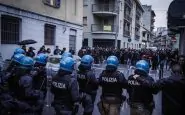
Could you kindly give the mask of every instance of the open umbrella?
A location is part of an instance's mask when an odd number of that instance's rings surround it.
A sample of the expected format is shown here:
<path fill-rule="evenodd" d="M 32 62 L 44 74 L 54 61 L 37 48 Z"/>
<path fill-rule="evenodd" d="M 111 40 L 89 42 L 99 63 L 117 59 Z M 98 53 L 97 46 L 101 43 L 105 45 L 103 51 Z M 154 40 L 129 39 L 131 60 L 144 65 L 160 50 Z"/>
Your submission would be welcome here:
<path fill-rule="evenodd" d="M 26 40 L 24 40 L 18 43 L 18 45 L 25 45 L 38 43 L 34 40 L 30 39 Z"/>

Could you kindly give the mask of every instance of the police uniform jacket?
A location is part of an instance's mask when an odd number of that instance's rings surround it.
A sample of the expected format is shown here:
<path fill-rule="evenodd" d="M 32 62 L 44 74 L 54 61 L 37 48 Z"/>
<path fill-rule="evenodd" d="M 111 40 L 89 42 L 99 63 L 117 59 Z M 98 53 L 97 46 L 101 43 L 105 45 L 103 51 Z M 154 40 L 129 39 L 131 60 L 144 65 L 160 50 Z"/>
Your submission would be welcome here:
<path fill-rule="evenodd" d="M 153 90 L 151 89 L 153 88 L 147 87 L 146 87 L 142 85 L 137 80 L 132 77 L 135 75 L 132 75 L 128 77 L 128 86 L 127 91 L 129 95 L 129 100 L 130 104 L 135 103 L 140 103 L 144 105 L 145 106 L 154 106 L 153 95 L 153 94 L 157 93 Z M 154 82 L 153 78 L 152 78 L 148 76 L 140 76 L 144 79 L 146 80 L 144 81 L 148 81 L 147 82 L 152 84 Z"/>
<path fill-rule="evenodd" d="M 100 74 L 99 81 L 100 86 L 102 86 L 102 97 L 107 97 L 111 96 L 120 98 L 120 100 L 123 96 L 122 97 L 123 88 L 126 87 L 127 82 L 124 76 L 121 72 L 117 71 L 111 71 L 105 70 Z"/>
<path fill-rule="evenodd" d="M 138 77 L 137 80 L 147 87 L 153 88 L 153 90 L 158 91 L 162 90 L 162 100 L 163 114 L 166 115 L 185 115 L 185 109 L 184 111 L 185 103 L 184 105 L 185 99 L 184 101 L 185 93 L 185 79 L 182 75 L 176 74 L 172 74 L 170 77 L 159 80 L 156 82 L 150 83 L 147 81 Z"/>
<path fill-rule="evenodd" d="M 93 70 L 87 70 L 85 71 L 78 71 L 77 78 L 79 85 L 79 90 L 80 92 L 84 92 L 88 94 L 96 94 L 96 92 L 98 88 L 98 81 L 95 76 L 95 74 Z"/>
<path fill-rule="evenodd" d="M 54 104 L 58 104 L 68 106 L 66 107 L 71 108 L 73 104 L 74 103 L 78 101 L 79 99 L 79 88 L 77 80 L 72 78 L 72 76 L 70 74 L 66 75 L 67 74 L 61 75 L 57 74 L 53 79 L 51 87 L 51 91 L 54 95 Z"/>

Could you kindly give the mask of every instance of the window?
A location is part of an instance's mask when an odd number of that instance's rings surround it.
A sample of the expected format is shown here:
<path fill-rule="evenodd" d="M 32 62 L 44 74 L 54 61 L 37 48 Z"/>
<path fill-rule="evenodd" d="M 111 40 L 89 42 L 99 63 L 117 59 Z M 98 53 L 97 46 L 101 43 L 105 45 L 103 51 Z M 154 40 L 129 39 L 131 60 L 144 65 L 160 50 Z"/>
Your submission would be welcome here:
<path fill-rule="evenodd" d="M 108 19 L 103 19 L 103 23 L 104 25 L 108 25 L 109 23 Z"/>
<path fill-rule="evenodd" d="M 43 3 L 50 6 L 57 8 L 61 7 L 60 6 L 61 0 L 43 0 Z"/>
<path fill-rule="evenodd" d="M 83 0 L 83 5 L 86 6 L 88 5 L 88 1 L 87 0 Z"/>
<path fill-rule="evenodd" d="M 146 33 L 144 31 L 143 33 L 143 37 L 145 37 Z"/>
<path fill-rule="evenodd" d="M 55 25 L 45 24 L 44 38 L 44 41 L 45 45 L 54 45 L 55 37 L 55 32 L 56 26 Z"/>
<path fill-rule="evenodd" d="M 83 17 L 83 25 L 86 26 L 87 26 L 87 17 Z"/>
<path fill-rule="evenodd" d="M 88 46 L 88 38 L 86 38 L 84 39 L 82 44 L 84 45 L 82 46 Z"/>
<path fill-rule="evenodd" d="M 20 25 L 21 19 L 19 18 L 6 15 L 2 15 L 1 18 L 1 43 L 4 44 L 15 44 L 19 42 L 20 38 Z"/>
<path fill-rule="evenodd" d="M 147 34 L 147 38 L 149 38 L 149 36 L 151 35 Z"/>
<path fill-rule="evenodd" d="M 127 48 L 125 46 L 125 41 L 123 44 L 123 48 Z"/>
<path fill-rule="evenodd" d="M 73 29 L 70 29 L 69 42 L 69 49 L 76 51 L 76 35 L 77 31 Z"/>

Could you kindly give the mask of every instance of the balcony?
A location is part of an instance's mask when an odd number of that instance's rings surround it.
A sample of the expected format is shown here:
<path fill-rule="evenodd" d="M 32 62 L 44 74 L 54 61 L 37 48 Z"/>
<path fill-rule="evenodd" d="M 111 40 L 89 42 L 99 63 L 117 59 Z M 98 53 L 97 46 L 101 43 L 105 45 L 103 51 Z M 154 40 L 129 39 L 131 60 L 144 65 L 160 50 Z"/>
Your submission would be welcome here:
<path fill-rule="evenodd" d="M 129 6 L 131 9 L 133 6 L 133 2 L 132 4 L 131 0 L 125 0 L 125 5 L 126 3 L 128 7 Z"/>
<path fill-rule="evenodd" d="M 131 23 L 132 22 L 132 18 L 131 18 L 130 14 L 124 14 L 124 18 L 126 21 Z"/>
<path fill-rule="evenodd" d="M 97 24 L 93 24 L 92 23 L 91 28 L 92 33 L 98 33 L 96 34 L 101 33 L 115 34 L 116 32 L 116 25 L 105 25 Z"/>
<path fill-rule="evenodd" d="M 129 37 L 130 39 L 130 31 L 126 30 L 125 31 L 124 29 L 123 34 L 125 37 Z"/>
<path fill-rule="evenodd" d="M 93 4 L 92 7 L 92 13 L 99 16 L 116 16 L 118 13 L 116 9 L 115 5 L 111 4 Z"/>

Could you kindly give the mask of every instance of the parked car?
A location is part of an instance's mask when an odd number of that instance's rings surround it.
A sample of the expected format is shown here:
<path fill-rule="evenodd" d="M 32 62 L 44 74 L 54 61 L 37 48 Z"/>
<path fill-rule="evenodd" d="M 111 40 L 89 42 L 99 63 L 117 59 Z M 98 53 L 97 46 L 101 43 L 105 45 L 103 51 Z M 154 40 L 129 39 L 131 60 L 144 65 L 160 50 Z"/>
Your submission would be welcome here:
<path fill-rule="evenodd" d="M 60 65 L 61 55 L 53 55 L 48 57 L 48 61 L 46 65 L 47 71 L 48 76 L 52 76 L 51 77 L 56 75 L 58 70 L 59 70 Z M 79 65 L 81 60 L 81 58 L 79 56 L 73 55 L 73 57 L 76 63 L 75 68 L 76 70 Z"/>

